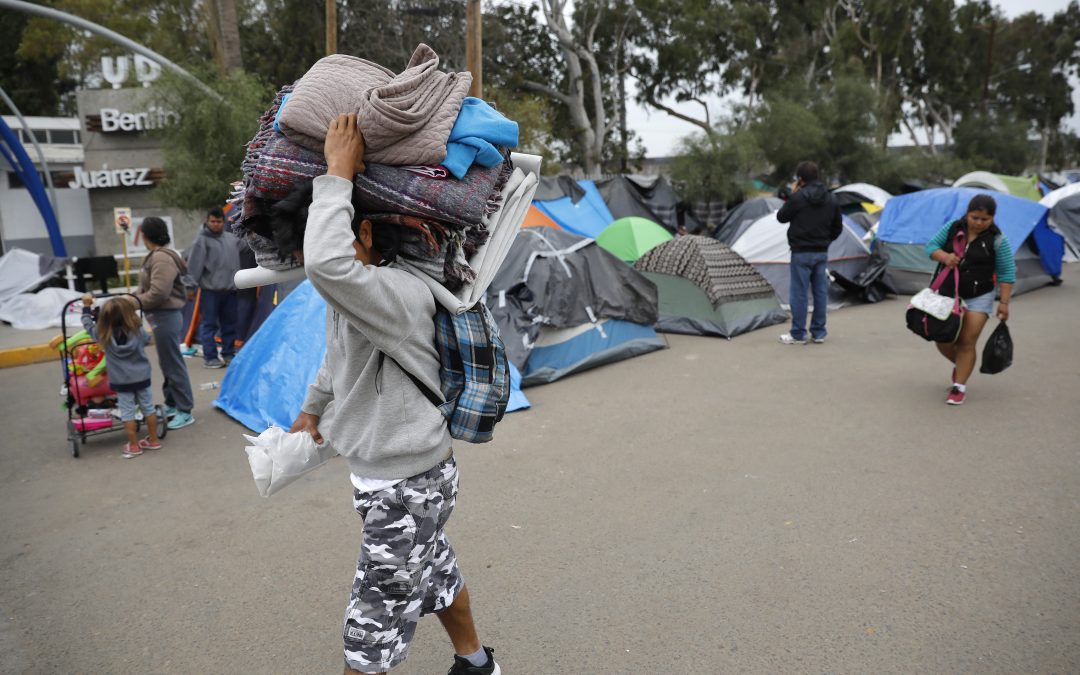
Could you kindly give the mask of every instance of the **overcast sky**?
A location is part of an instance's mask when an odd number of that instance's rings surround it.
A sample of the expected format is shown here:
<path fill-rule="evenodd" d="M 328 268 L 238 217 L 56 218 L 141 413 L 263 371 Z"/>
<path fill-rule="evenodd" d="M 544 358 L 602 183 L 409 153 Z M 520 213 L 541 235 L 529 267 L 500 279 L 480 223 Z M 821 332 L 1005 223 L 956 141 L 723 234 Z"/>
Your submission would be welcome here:
<path fill-rule="evenodd" d="M 672 117 L 666 113 L 630 103 L 628 110 L 628 126 L 642 138 L 648 156 L 665 156 L 675 154 L 680 138 L 694 132 L 697 127 Z M 1046 16 L 1050 16 L 1066 8 L 1069 0 L 995 0 L 1009 19 L 1030 11 L 1036 11 Z M 1079 112 L 1068 120 L 1068 126 L 1080 132 L 1080 82 L 1073 82 L 1074 109 Z M 678 108 L 698 118 L 702 110 L 701 105 L 689 104 Z M 722 104 L 711 107 L 713 116 L 724 113 Z"/>

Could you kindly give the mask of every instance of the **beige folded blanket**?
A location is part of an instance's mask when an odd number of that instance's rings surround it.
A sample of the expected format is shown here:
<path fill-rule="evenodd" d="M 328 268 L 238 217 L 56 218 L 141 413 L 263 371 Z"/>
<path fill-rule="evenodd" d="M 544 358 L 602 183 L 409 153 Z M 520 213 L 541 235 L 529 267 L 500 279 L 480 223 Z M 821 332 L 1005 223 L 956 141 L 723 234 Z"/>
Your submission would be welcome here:
<path fill-rule="evenodd" d="M 441 163 L 445 157 L 447 141 L 473 77 L 469 72 L 449 73 L 438 71 L 439 58 L 429 46 L 420 43 L 414 52 L 406 69 L 397 75 L 384 67 L 361 58 L 344 55 L 334 55 L 322 58 L 299 80 L 281 111 L 278 124 L 282 133 L 297 144 L 321 152 L 330 122 L 341 113 L 357 112 L 358 126 L 365 139 L 365 161 L 393 165 L 433 165 Z"/>

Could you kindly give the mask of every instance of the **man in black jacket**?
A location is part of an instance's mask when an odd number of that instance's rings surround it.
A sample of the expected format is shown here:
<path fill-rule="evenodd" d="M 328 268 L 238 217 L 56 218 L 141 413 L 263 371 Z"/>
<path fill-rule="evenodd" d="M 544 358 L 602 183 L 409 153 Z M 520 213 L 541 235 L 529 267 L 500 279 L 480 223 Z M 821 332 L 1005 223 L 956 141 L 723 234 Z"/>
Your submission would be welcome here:
<path fill-rule="evenodd" d="M 806 320 L 809 285 L 813 295 L 813 311 L 809 334 L 814 343 L 823 343 L 826 338 L 826 318 L 829 280 L 826 269 L 828 247 L 842 232 L 841 211 L 833 196 L 819 179 L 819 169 L 814 162 L 804 161 L 798 165 L 791 196 L 776 215 L 780 223 L 790 223 L 787 237 L 791 249 L 790 280 L 790 304 L 792 323 L 790 332 L 779 337 L 782 344 L 807 344 Z"/>

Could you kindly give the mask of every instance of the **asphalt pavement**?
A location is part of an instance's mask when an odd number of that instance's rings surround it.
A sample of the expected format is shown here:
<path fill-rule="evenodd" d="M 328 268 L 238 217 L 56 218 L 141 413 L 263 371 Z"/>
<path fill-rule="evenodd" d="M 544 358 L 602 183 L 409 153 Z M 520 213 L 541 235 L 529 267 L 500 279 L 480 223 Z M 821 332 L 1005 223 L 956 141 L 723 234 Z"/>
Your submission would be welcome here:
<path fill-rule="evenodd" d="M 782 325 L 726 340 L 669 335 L 670 348 L 526 391 L 534 408 L 507 416 L 490 445 L 458 445 L 462 492 L 448 529 L 471 591 L 479 631 L 509 675 L 564 673 L 1064 673 L 1080 671 L 1080 264 L 1066 269 L 1065 284 L 1019 296 L 1011 305 L 1015 363 L 999 376 L 974 375 L 964 407 L 944 405 L 950 365 L 904 327 L 902 299 L 835 311 L 826 345 L 778 345 Z M 127 461 L 120 457 L 121 434 L 92 438 L 75 460 L 67 452 L 57 363 L 0 369 L 0 511 L 0 673 L 340 673 L 342 617 L 359 548 L 360 520 L 353 510 L 346 466 L 340 457 L 268 499 L 258 497 L 247 464 L 241 426 L 210 405 L 215 392 L 197 388 L 224 375 L 189 364 L 197 400 L 195 426 L 169 433 L 163 450 Z M 453 650 L 434 617 L 423 620 L 402 675 L 445 673 Z"/>

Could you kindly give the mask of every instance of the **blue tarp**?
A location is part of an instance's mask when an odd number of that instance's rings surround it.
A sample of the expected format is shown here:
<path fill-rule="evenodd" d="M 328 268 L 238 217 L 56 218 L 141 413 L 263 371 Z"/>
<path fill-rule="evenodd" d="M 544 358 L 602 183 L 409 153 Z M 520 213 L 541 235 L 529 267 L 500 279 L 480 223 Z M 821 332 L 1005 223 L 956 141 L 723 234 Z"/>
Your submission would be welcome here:
<path fill-rule="evenodd" d="M 214 405 L 250 429 L 259 433 L 273 425 L 289 428 L 299 412 L 307 391 L 308 384 L 314 381 L 325 352 L 326 303 L 309 282 L 305 280 L 283 300 L 244 345 L 227 369 Z M 512 391 L 507 412 L 530 407 L 529 403 L 520 390 L 520 376 L 511 364 Z"/>
<path fill-rule="evenodd" d="M 314 381 L 325 351 L 326 304 L 310 284 L 307 280 L 286 297 L 248 340 L 227 368 L 215 405 L 250 429 L 258 433 L 273 425 L 289 428 L 299 412 L 309 384 Z"/>
<path fill-rule="evenodd" d="M 878 231 L 878 240 L 896 244 L 925 244 L 947 223 L 963 216 L 972 197 L 978 194 L 988 194 L 987 191 L 969 188 L 938 188 L 897 196 L 889 200 L 884 209 Z M 991 195 L 998 205 L 994 221 L 1010 241 L 1014 254 L 1029 237 L 1033 239 L 1043 267 L 1048 274 L 1057 278 L 1061 274 L 1064 245 L 1064 238 L 1047 226 L 1048 208 L 1030 200 L 996 192 Z"/>
<path fill-rule="evenodd" d="M 553 220 L 562 228 L 577 235 L 595 239 L 614 219 L 594 182 L 590 180 L 578 180 L 577 184 L 584 189 L 586 194 L 575 204 L 569 196 L 549 201 L 534 201 L 534 205 L 542 212 Z"/>

